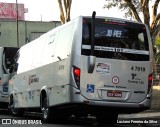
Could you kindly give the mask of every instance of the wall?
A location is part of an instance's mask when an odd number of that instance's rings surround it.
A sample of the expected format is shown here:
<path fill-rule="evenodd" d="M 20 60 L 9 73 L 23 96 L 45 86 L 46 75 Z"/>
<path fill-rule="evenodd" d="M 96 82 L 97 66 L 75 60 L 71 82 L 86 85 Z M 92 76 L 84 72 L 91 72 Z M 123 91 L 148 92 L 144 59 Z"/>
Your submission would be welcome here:
<path fill-rule="evenodd" d="M 48 22 L 43 22 L 37 21 L 39 22 L 31 21 L 19 21 L 18 24 L 19 41 L 19 45 L 20 47 L 29 42 L 33 39 L 33 33 L 38 33 L 40 35 L 47 32 L 52 29 L 62 24 L 58 21 Z M 17 25 L 16 21 L 7 21 L 1 20 L 0 23 L 0 47 L 17 47 Z M 31 37 L 32 35 L 32 39 Z"/>

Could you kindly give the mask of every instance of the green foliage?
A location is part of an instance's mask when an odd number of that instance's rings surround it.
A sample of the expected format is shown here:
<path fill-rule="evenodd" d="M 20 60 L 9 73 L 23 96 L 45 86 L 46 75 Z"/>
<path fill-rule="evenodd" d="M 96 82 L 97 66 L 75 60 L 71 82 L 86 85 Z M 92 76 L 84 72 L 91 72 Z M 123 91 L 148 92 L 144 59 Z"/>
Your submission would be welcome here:
<path fill-rule="evenodd" d="M 132 17 L 132 13 L 130 7 L 129 9 L 129 5 L 125 2 L 123 1 L 125 0 L 114 0 L 110 1 L 106 0 L 106 3 L 108 3 L 104 5 L 104 9 L 105 8 L 109 9 L 113 7 L 118 7 L 118 9 L 124 12 L 124 16 L 125 18 Z M 139 14 L 142 10 L 141 11 L 140 1 L 138 0 L 131 0 L 132 2 L 132 3 L 136 9 Z"/>
<path fill-rule="evenodd" d="M 156 47 L 158 50 L 158 51 L 155 56 L 155 63 L 160 63 L 160 37 L 156 37 L 155 42 Z"/>
<path fill-rule="evenodd" d="M 158 47 L 160 47 L 160 37 L 156 37 L 155 41 L 155 45 Z M 160 50 L 160 49 L 159 48 L 159 50 Z"/>

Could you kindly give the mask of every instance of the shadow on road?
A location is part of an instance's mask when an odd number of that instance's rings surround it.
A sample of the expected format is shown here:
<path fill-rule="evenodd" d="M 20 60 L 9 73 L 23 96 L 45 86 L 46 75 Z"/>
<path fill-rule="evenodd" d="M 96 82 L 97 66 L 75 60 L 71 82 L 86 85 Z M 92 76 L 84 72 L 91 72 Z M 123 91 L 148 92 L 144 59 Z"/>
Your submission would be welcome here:
<path fill-rule="evenodd" d="M 0 114 L 3 115 L 9 115 L 9 113 L 8 109 L 0 109 Z"/>
<path fill-rule="evenodd" d="M 160 127 L 160 121 L 159 117 L 142 118 L 136 118 L 138 119 L 133 118 L 129 119 L 129 118 L 127 119 L 119 119 L 119 121 L 122 120 L 121 121 L 125 120 L 123 121 L 130 121 L 134 120 L 135 121 L 140 121 L 138 120 L 145 122 L 143 121 L 147 121 L 150 123 L 137 124 L 126 124 L 122 123 L 113 125 L 107 124 L 99 124 L 96 120 L 96 118 L 72 118 L 72 117 L 68 119 L 64 122 L 65 121 L 61 121 L 61 122 L 57 124 L 51 123 L 47 124 L 49 123 L 44 123 L 42 122 L 42 125 L 38 126 L 39 127 L 43 127 L 43 126 L 47 127 L 54 126 L 65 127 L 63 126 L 68 127 L 138 127 L 136 126 L 141 127 Z M 8 109 L 0 109 L 0 112 L 1 118 L 8 118 L 20 120 L 38 120 L 42 121 L 42 114 L 41 113 L 25 112 L 23 116 L 21 117 L 16 117 L 10 116 Z M 151 123 L 152 121 L 156 121 L 159 123 L 155 124 Z"/>

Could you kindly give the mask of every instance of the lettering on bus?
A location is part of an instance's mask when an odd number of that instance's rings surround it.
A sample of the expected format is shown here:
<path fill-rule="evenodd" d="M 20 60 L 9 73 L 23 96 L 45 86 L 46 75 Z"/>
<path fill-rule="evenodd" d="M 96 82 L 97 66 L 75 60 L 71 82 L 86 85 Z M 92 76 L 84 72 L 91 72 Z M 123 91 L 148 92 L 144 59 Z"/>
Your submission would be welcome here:
<path fill-rule="evenodd" d="M 37 74 L 32 74 L 34 75 L 30 75 L 29 78 L 29 86 L 31 83 L 38 82 L 39 82 L 39 78 L 35 75 Z"/>
<path fill-rule="evenodd" d="M 134 93 L 139 94 L 145 94 L 145 91 L 134 91 Z"/>
<path fill-rule="evenodd" d="M 144 80 L 143 82 L 140 78 L 138 78 L 136 73 L 131 73 L 131 79 L 127 81 L 129 82 L 127 83 L 134 84 L 144 84 Z"/>
<path fill-rule="evenodd" d="M 122 31 L 118 30 L 107 30 L 107 35 L 105 36 L 110 37 L 112 37 L 121 38 L 122 34 Z"/>
<path fill-rule="evenodd" d="M 111 22 L 116 23 L 125 24 L 126 22 L 121 20 L 113 19 L 105 19 L 105 22 Z M 120 2 L 122 0 L 117 0 L 115 1 Z"/>

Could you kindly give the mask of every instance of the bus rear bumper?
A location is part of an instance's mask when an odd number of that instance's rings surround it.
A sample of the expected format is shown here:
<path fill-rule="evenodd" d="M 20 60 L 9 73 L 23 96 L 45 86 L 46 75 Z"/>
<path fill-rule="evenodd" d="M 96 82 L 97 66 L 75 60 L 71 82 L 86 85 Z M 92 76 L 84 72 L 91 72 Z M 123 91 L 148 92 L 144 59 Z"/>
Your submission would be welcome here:
<path fill-rule="evenodd" d="M 63 111 L 63 110 L 68 112 L 72 114 L 90 114 L 94 115 L 99 114 L 110 114 L 114 113 L 121 114 L 128 114 L 141 112 L 149 109 L 151 107 L 147 105 L 143 106 L 141 106 L 150 102 L 150 100 L 144 100 L 143 102 L 136 104 L 138 103 L 126 103 L 118 102 L 120 103 L 114 102 L 107 102 L 95 101 L 91 101 L 85 100 L 82 102 L 78 101 L 74 102 L 62 103 L 64 104 L 57 105 L 57 108 Z M 54 105 L 53 107 L 55 107 Z"/>
<path fill-rule="evenodd" d="M 0 102 L 9 102 L 9 96 L 7 95 L 5 95 L 0 92 Z"/>
<path fill-rule="evenodd" d="M 99 100 L 90 100 L 86 98 L 80 94 L 79 95 L 75 95 L 74 98 L 73 96 L 69 103 L 80 105 L 85 105 L 87 107 L 101 107 L 107 110 L 108 108 L 109 110 L 113 109 L 120 113 L 134 113 L 139 112 L 150 109 L 151 103 L 151 98 L 152 94 L 148 94 L 146 98 L 143 101 L 139 102 L 125 102 L 115 101 Z"/>
<path fill-rule="evenodd" d="M 9 99 L 8 95 L 4 95 L 0 93 L 0 108 L 8 108 Z"/>

